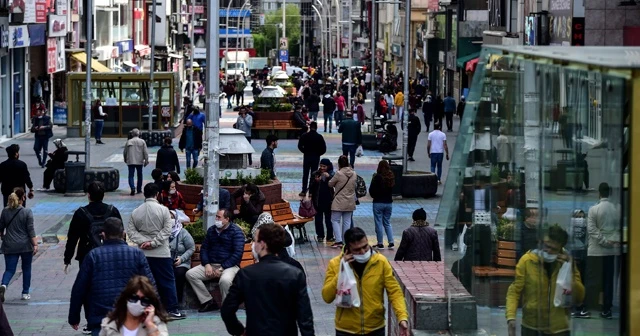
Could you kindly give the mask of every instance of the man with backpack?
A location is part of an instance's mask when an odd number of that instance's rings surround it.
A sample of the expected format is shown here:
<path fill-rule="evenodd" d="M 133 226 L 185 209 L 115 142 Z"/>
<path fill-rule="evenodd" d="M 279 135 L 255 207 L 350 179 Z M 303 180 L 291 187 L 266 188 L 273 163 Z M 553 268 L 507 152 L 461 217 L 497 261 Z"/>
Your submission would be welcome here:
<path fill-rule="evenodd" d="M 102 246 L 103 238 L 101 235 L 105 220 L 110 217 L 114 217 L 121 220 L 121 216 L 118 209 L 114 206 L 103 202 L 105 191 L 104 183 L 98 181 L 91 182 L 87 188 L 88 194 L 89 204 L 76 210 L 72 218 L 67 235 L 67 241 L 64 253 L 64 273 L 68 274 L 71 261 L 75 254 L 75 258 L 78 262 L 81 266 L 85 257 L 92 249 Z"/>
<path fill-rule="evenodd" d="M 72 218 L 67 235 L 67 241 L 64 254 L 64 272 L 68 273 L 69 267 L 74 254 L 80 265 L 90 250 L 97 247 L 102 246 L 103 237 L 101 235 L 103 229 L 104 221 L 110 217 L 115 217 L 121 220 L 121 215 L 116 207 L 109 204 L 103 203 L 105 188 L 103 182 L 95 181 L 88 185 L 88 194 L 89 204 L 76 210 Z"/>

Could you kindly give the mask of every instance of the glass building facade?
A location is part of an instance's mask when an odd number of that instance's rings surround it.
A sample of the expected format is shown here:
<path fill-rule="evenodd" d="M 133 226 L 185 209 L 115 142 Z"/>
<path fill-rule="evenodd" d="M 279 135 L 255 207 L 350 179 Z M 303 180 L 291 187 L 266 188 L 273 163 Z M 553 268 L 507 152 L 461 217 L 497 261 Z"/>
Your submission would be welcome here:
<path fill-rule="evenodd" d="M 445 262 L 467 291 L 475 297 L 477 305 L 478 327 L 493 335 L 509 335 L 509 320 L 514 320 L 516 335 L 627 335 L 633 304 L 629 304 L 630 293 L 638 293 L 629 285 L 630 269 L 628 236 L 637 233 L 629 229 L 631 204 L 629 185 L 632 109 L 638 113 L 640 49 L 607 48 L 501 47 L 483 48 L 474 77 L 451 162 L 436 224 L 445 227 Z M 558 260 L 571 260 L 567 267 Z M 568 285 L 571 291 L 561 290 Z"/>

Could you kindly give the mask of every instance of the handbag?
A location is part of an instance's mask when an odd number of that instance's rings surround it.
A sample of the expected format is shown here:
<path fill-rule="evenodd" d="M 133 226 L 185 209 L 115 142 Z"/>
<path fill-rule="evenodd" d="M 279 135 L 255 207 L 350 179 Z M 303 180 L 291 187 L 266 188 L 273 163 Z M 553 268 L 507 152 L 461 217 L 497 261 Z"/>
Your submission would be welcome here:
<path fill-rule="evenodd" d="M 302 217 L 308 218 L 312 218 L 316 215 L 316 211 L 311 200 L 307 198 L 300 201 L 299 211 L 299 215 Z"/>

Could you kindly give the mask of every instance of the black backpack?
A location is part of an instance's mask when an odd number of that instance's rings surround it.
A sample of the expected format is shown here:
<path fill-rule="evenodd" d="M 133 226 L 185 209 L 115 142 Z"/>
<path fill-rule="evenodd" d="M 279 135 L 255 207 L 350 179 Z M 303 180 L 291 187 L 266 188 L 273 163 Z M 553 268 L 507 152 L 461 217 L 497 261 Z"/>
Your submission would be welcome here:
<path fill-rule="evenodd" d="M 113 205 L 109 205 L 107 211 L 102 215 L 95 216 L 90 213 L 84 206 L 80 208 L 89 220 L 90 221 L 90 225 L 88 237 L 88 242 L 92 248 L 99 247 L 103 245 L 103 241 L 104 223 L 106 219 L 110 217 L 113 209 Z"/>

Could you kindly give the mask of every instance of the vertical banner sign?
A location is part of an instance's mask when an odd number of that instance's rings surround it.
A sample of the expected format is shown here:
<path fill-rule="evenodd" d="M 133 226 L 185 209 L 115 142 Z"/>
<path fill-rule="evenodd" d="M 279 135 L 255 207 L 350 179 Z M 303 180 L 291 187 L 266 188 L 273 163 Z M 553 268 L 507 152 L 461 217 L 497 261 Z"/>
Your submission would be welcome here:
<path fill-rule="evenodd" d="M 24 0 L 21 7 L 25 8 L 24 9 L 24 16 L 23 23 L 36 23 L 36 1 L 34 0 Z"/>
<path fill-rule="evenodd" d="M 166 0 L 156 0 L 156 17 L 151 19 L 148 24 L 149 34 L 150 36 L 151 29 L 151 25 L 154 24 L 156 25 L 155 34 L 155 43 L 156 47 L 166 47 L 167 43 L 166 41 L 167 37 L 167 21 L 166 10 L 167 12 Z M 149 17 L 151 17 L 152 8 L 152 4 L 149 4 L 148 11 Z"/>
<path fill-rule="evenodd" d="M 574 17 L 572 21 L 572 29 L 571 46 L 584 46 L 585 40 L 585 17 Z"/>
<path fill-rule="evenodd" d="M 59 37 L 61 38 L 56 38 L 56 45 L 57 43 L 56 52 L 56 72 L 65 71 L 66 69 L 65 45 L 65 38 L 63 37 Z"/>
<path fill-rule="evenodd" d="M 50 74 L 55 73 L 56 71 L 57 43 L 56 38 L 48 38 L 47 41 L 47 73 Z"/>
<path fill-rule="evenodd" d="M 36 23 L 47 23 L 47 9 L 46 0 L 36 0 L 35 3 L 35 19 Z"/>

